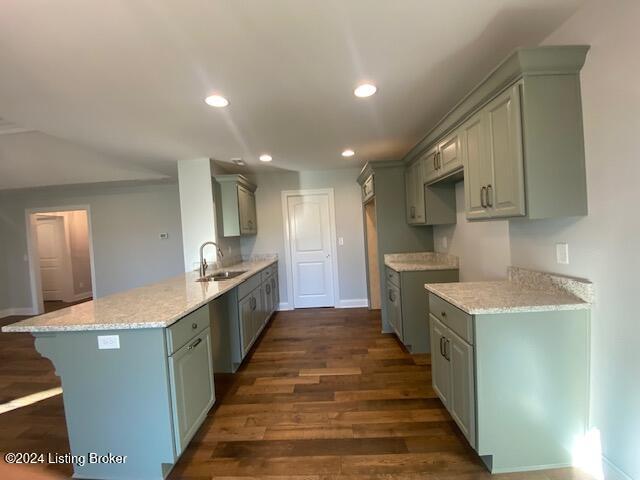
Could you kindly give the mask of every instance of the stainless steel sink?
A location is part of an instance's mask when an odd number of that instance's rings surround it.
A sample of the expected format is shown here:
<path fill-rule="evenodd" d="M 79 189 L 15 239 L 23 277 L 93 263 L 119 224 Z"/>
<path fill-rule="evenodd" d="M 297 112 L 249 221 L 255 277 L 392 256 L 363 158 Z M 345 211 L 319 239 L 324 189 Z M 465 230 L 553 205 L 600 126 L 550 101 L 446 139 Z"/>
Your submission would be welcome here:
<path fill-rule="evenodd" d="M 221 281 L 223 281 L 231 279 L 246 273 L 246 271 L 223 271 L 221 272 L 217 272 L 197 279 L 198 282 Z"/>

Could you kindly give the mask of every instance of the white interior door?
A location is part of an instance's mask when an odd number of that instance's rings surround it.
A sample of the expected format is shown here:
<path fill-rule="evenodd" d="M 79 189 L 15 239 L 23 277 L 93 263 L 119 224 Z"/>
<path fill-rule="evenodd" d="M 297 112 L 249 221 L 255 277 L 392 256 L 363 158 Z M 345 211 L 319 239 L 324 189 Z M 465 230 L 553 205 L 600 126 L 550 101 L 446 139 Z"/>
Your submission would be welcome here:
<path fill-rule="evenodd" d="M 36 223 L 37 229 L 38 254 L 40 263 L 41 281 L 43 297 L 44 301 L 59 300 L 63 300 L 64 296 L 65 280 L 65 263 L 66 248 L 65 243 L 64 220 L 62 217 L 51 217 L 47 218 L 38 218 Z"/>
<path fill-rule="evenodd" d="M 287 209 L 293 284 L 293 298 L 294 308 L 302 308 L 335 306 L 333 279 L 333 268 L 331 242 L 332 234 L 328 194 L 306 194 L 287 196 Z"/>

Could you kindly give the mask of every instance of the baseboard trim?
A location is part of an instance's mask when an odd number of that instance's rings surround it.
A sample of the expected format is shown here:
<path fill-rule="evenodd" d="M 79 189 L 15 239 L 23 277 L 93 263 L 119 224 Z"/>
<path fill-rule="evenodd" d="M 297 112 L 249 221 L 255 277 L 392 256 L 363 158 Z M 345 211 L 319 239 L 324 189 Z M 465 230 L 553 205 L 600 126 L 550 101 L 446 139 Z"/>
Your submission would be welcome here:
<path fill-rule="evenodd" d="M 293 307 L 287 302 L 280 302 L 278 307 L 278 311 L 286 311 L 293 310 Z"/>
<path fill-rule="evenodd" d="M 632 478 L 624 472 L 605 456 L 603 454 L 602 459 L 603 472 L 605 480 L 632 480 Z"/>
<path fill-rule="evenodd" d="M 365 299 L 341 299 L 336 306 L 336 308 L 359 308 L 368 307 L 368 301 L 365 297 Z"/>
<path fill-rule="evenodd" d="M 31 316 L 35 315 L 34 311 L 30 306 L 25 308 L 11 308 L 0 310 L 0 318 L 3 318 L 11 316 Z"/>

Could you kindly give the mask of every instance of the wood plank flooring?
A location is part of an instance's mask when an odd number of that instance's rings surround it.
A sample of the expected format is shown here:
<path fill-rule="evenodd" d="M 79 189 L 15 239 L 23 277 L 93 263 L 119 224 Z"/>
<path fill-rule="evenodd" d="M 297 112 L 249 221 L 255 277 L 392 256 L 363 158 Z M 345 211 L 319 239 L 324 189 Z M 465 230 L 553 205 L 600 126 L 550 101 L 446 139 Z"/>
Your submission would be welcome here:
<path fill-rule="evenodd" d="M 361 480 L 426 479 L 461 479 L 583 480 L 589 477 L 573 469 L 493 476 L 488 474 L 432 390 L 429 357 L 425 355 L 409 355 L 392 335 L 381 335 L 379 313 L 361 309 L 315 309 L 277 313 L 240 371 L 234 375 L 216 375 L 217 402 L 198 433 L 170 475 L 171 480 L 233 479 L 312 480 L 347 479 Z M 0 416 L 0 452 L 19 451 L 68 452 L 68 444 L 61 397 L 56 397 Z M 10 396 L 28 389 L 20 384 L 42 389 L 56 386 L 50 363 L 38 357 L 30 335 L 0 334 L 0 384 L 8 390 Z M 72 474 L 68 466 L 48 467 L 66 476 Z"/>

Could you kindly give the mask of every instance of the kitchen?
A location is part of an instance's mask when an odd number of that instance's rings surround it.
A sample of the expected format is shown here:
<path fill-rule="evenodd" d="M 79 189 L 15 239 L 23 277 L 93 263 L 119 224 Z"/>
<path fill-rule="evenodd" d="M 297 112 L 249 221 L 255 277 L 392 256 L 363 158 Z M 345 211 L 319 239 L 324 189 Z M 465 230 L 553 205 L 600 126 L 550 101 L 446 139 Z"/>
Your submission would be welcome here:
<path fill-rule="evenodd" d="M 2 455 L 38 452 L 127 456 L 127 462 L 46 465 L 47 473 L 80 478 L 158 478 L 295 476 L 481 478 L 507 473 L 522 478 L 637 478 L 637 356 L 630 342 L 638 330 L 633 318 L 632 268 L 639 259 L 633 245 L 638 223 L 615 204 L 634 199 L 637 149 L 631 141 L 637 104 L 634 85 L 619 82 L 639 72 L 632 47 L 639 10 L 633 2 L 530 2 L 540 17 L 485 4 L 468 27 L 502 34 L 477 36 L 474 49 L 458 53 L 469 70 L 466 75 L 454 63 L 424 60 L 449 75 L 450 83 L 412 83 L 418 102 L 395 84 L 418 60 L 368 56 L 367 75 L 346 72 L 347 84 L 324 91 L 308 72 L 306 87 L 322 92 L 310 101 L 289 79 L 280 91 L 265 78 L 278 102 L 271 104 L 274 121 L 267 124 L 251 79 L 203 89 L 195 117 L 167 118 L 139 131 L 150 146 L 144 147 L 125 132 L 146 114 L 149 120 L 180 100 L 158 98 L 127 118 L 114 116 L 127 96 L 113 83 L 113 111 L 104 104 L 87 117 L 58 102 L 69 93 L 23 72 L 28 62 L 72 62 L 77 73 L 84 69 L 62 46 L 55 53 L 14 47 L 27 38 L 7 23 L 2 36 L 16 50 L 5 58 L 14 71 L 0 86 L 1 115 L 11 120 L 0 139 L 4 165 L 0 205 L 2 348 Z M 44 257 L 29 222 L 29 213 L 63 210 L 88 212 L 92 298 L 46 314 L 36 295 L 45 277 L 37 265 Z M 232 8 L 220 1 L 217 13 L 243 25 L 242 15 L 266 14 L 288 35 L 299 35 L 317 55 L 322 40 L 291 31 L 290 2 Z M 209 34 L 195 28 L 191 38 L 177 27 L 203 25 L 168 3 L 148 12 L 173 24 L 145 23 L 149 37 L 169 30 L 177 52 Z M 353 1 L 343 12 L 315 6 L 332 20 L 304 20 L 335 28 L 334 18 L 350 18 L 361 50 L 372 31 L 351 9 L 365 4 Z M 393 22 L 376 41 L 398 40 L 387 48 L 423 48 L 430 34 L 408 35 Z M 426 6 L 408 1 L 404 10 L 371 2 L 365 17 L 411 19 Z M 69 112 L 63 123 L 11 100 L 29 87 L 52 112 Z M 109 38 L 109 26 L 123 14 L 140 21 L 139 12 L 104 9 L 105 28 L 94 39 Z M 143 75 L 129 79 L 127 87 L 148 101 L 143 87 L 157 81 Z M 344 109 L 345 124 L 324 109 L 330 92 Z M 75 22 L 63 33 L 44 29 L 32 41 L 75 36 Z M 9 16 L 22 20 L 37 13 L 27 3 L 12 5 Z M 235 68 L 244 64 L 261 42 L 244 41 Z M 135 71 L 134 52 L 127 53 L 113 64 Z M 252 126 L 241 92 L 252 92 Z M 275 43 L 269 48 L 292 55 L 296 48 Z M 96 12 L 76 6 L 89 22 Z M 195 124 L 208 117 L 213 130 Z M 138 161 L 122 161 L 122 151 Z M 325 123 L 321 130 L 310 111 Z"/>

